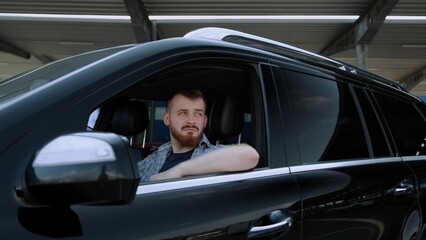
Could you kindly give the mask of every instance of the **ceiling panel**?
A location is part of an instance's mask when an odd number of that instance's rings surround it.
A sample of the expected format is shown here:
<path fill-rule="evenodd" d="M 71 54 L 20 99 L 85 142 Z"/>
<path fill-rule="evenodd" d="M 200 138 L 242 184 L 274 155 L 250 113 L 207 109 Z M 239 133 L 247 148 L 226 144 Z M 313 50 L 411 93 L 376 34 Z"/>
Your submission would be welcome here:
<path fill-rule="evenodd" d="M 188 0 L 184 1 L 174 0 L 145 0 L 144 2 L 148 12 L 154 15 L 293 15 L 306 14 L 311 15 L 315 14 L 322 15 L 356 15 L 364 11 L 371 4 L 370 0 L 345 1 L 337 0 L 320 1 L 316 0 L 302 0 L 298 1 L 276 0 L 261 1 L 255 0 L 230 0 L 210 1 Z"/>

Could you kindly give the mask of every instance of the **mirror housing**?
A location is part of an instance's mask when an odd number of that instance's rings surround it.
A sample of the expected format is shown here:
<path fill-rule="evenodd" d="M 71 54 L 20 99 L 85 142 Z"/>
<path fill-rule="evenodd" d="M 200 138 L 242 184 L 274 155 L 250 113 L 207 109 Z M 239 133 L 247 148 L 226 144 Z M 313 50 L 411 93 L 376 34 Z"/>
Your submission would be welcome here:
<path fill-rule="evenodd" d="M 32 205 L 59 205 L 82 204 L 128 204 L 133 200 L 140 180 L 137 163 L 140 159 L 136 159 L 135 150 L 130 147 L 129 142 L 126 138 L 112 133 L 90 132 L 83 132 L 61 136 L 51 141 L 37 152 L 32 162 L 28 167 L 24 178 L 23 191 L 24 201 Z"/>

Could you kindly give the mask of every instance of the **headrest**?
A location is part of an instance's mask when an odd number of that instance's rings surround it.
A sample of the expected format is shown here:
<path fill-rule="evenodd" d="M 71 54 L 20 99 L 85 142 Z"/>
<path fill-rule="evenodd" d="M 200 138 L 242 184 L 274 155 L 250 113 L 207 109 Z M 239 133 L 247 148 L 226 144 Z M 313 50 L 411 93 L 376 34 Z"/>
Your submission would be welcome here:
<path fill-rule="evenodd" d="M 209 118 L 207 128 L 207 134 L 210 138 L 211 141 L 224 140 L 229 138 L 232 136 L 240 134 L 244 126 L 244 113 L 239 99 L 233 96 L 230 95 L 217 99 L 214 101 L 209 112 Z"/>
<path fill-rule="evenodd" d="M 111 126 L 112 127 L 111 131 L 118 134 L 129 136 L 137 135 L 146 129 L 148 124 L 148 111 L 145 103 L 141 101 L 131 100 L 126 101 L 121 101 L 118 103 L 113 115 Z"/>

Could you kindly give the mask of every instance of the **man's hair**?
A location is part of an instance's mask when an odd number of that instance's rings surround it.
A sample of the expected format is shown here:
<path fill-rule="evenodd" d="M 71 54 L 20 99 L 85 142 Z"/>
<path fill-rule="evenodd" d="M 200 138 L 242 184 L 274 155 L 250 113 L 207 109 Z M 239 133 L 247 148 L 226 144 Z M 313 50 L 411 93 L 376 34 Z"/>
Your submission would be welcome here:
<path fill-rule="evenodd" d="M 207 107 L 207 103 L 204 95 L 202 91 L 197 89 L 180 89 L 173 92 L 167 97 L 166 102 L 166 111 L 169 107 L 170 101 L 177 95 L 182 95 L 192 100 L 199 98 L 202 98 L 204 102 L 205 106 L 206 109 Z"/>

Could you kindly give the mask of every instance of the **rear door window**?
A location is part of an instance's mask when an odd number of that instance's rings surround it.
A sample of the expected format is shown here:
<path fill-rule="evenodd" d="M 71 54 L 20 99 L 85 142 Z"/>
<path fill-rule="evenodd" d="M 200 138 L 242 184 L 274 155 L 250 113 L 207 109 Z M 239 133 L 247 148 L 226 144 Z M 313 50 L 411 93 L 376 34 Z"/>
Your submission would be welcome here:
<path fill-rule="evenodd" d="M 302 163 L 310 163 L 321 161 L 364 158 L 370 156 L 360 116 L 348 84 L 323 78 L 298 72 L 283 70 L 283 74 L 288 92 L 296 128 L 300 154 Z"/>

